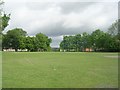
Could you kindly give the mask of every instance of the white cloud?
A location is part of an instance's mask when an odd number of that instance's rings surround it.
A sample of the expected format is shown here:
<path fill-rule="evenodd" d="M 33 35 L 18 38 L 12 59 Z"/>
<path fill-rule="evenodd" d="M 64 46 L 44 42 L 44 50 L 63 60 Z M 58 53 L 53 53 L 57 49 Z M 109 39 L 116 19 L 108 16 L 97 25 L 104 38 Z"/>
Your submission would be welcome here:
<path fill-rule="evenodd" d="M 64 16 L 64 20 L 63 27 L 68 28 L 77 28 L 82 26 L 81 17 L 82 16 L 78 13 L 73 13 L 73 12 L 69 14 Z"/>

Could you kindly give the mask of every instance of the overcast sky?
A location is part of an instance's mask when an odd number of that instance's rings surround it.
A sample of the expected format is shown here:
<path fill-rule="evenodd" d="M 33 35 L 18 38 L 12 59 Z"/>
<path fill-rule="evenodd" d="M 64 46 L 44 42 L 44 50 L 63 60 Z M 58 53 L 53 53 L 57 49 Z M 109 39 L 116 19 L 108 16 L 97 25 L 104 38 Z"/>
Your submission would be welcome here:
<path fill-rule="evenodd" d="M 61 42 L 63 35 L 74 35 L 79 33 L 80 34 L 84 32 L 86 32 L 90 33 L 98 28 L 104 31 L 107 31 L 108 27 L 118 18 L 118 0 L 103 0 L 100 2 L 97 1 L 99 0 L 87 0 L 83 2 L 79 0 L 68 0 L 64 1 L 56 0 L 59 2 L 53 1 L 49 1 L 49 0 L 42 2 L 43 1 L 27 0 L 5 0 L 4 9 L 5 12 L 7 13 L 11 13 L 11 19 L 8 26 L 5 31 L 15 28 L 21 28 L 29 33 L 27 34 L 31 36 L 32 36 L 36 34 L 36 33 L 40 33 L 40 32 L 45 34 L 51 38 L 52 38 L 52 42 L 51 46 L 54 47 L 58 47 L 60 42 Z"/>

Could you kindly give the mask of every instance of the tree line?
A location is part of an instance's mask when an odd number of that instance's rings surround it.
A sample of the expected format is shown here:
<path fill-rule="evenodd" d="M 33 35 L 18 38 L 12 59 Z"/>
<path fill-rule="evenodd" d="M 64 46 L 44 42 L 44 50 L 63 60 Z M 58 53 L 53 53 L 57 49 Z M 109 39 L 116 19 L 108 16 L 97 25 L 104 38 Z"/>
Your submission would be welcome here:
<path fill-rule="evenodd" d="M 110 26 L 107 32 L 104 32 L 99 29 L 98 29 L 94 31 L 90 34 L 89 34 L 85 32 L 82 34 L 73 35 L 69 36 L 64 36 L 62 42 L 60 44 L 60 49 L 62 49 L 62 51 L 69 51 L 67 52 L 72 51 L 78 52 L 81 51 L 86 51 L 86 47 L 89 51 L 92 49 L 92 51 L 120 51 L 120 35 L 119 31 L 120 33 L 119 29 L 120 25 L 120 20 L 117 21 Z"/>
<path fill-rule="evenodd" d="M 23 30 L 20 28 L 17 28 L 10 30 L 5 34 L 3 34 L 2 41 L 2 49 L 8 49 L 12 48 L 10 49 L 15 49 L 15 51 L 18 51 L 18 49 L 22 50 L 27 49 L 27 51 L 49 51 L 51 50 L 50 45 L 50 44 L 52 41 L 53 40 L 44 34 L 40 33 L 39 33 L 34 36 L 30 37 L 32 36 L 27 36 L 27 32 Z"/>

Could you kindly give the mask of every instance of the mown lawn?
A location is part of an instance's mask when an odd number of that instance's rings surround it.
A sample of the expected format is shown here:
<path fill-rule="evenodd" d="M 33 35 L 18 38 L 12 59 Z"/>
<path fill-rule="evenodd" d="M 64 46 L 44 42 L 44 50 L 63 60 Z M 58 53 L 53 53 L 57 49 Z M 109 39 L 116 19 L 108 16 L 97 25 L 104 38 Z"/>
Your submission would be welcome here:
<path fill-rule="evenodd" d="M 3 67 L 3 76 L 2 78 L 3 88 L 105 88 L 118 87 L 118 62 L 117 53 L 91 53 L 85 52 L 87 53 L 82 52 L 78 53 L 73 52 L 69 53 L 65 52 L 40 52 L 42 53 L 34 52 L 4 52 L 2 53 Z"/>

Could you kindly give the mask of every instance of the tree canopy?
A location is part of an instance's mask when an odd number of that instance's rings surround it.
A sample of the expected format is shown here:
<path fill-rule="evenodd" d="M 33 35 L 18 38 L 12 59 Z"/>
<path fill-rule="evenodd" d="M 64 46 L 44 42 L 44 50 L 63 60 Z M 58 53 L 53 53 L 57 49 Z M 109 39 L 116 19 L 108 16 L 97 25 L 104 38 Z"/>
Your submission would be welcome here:
<path fill-rule="evenodd" d="M 9 24 L 8 23 L 10 19 L 10 14 L 6 15 L 8 14 L 5 14 L 1 17 L 2 21 L 2 26 L 1 31 L 3 31 Z"/>
<path fill-rule="evenodd" d="M 108 33 L 114 36 L 118 34 L 118 32 L 120 32 L 118 28 L 120 27 L 120 19 L 116 20 L 108 29 Z"/>
<path fill-rule="evenodd" d="M 27 32 L 23 30 L 20 28 L 17 28 L 10 30 L 5 34 L 3 36 L 3 40 L 2 45 L 3 43 L 3 49 L 7 49 L 12 48 L 10 49 L 15 49 L 15 51 L 18 51 L 18 49 L 27 49 L 29 51 L 48 51 L 52 48 L 50 48 L 50 44 L 52 40 L 45 35 L 41 33 L 35 34 L 37 35 L 32 37 L 28 36 L 27 37 Z"/>
<path fill-rule="evenodd" d="M 62 42 L 60 44 L 60 48 L 64 51 L 76 51 L 74 52 L 79 51 L 85 51 L 86 48 L 90 49 L 88 50 L 92 49 L 94 51 L 119 51 L 120 47 L 119 48 L 120 42 L 120 41 L 118 37 L 118 35 L 116 35 L 114 36 L 108 33 L 106 33 L 102 31 L 99 29 L 98 29 L 94 31 L 90 34 L 89 34 L 85 32 L 83 34 L 79 34 L 72 36 L 64 36 Z"/>
<path fill-rule="evenodd" d="M 3 48 L 11 48 L 15 49 L 16 52 L 20 47 L 21 42 L 20 44 L 21 41 L 21 38 L 26 36 L 26 32 L 20 28 L 16 28 L 12 30 L 9 30 L 7 33 L 7 34 L 3 36 Z"/>

